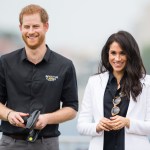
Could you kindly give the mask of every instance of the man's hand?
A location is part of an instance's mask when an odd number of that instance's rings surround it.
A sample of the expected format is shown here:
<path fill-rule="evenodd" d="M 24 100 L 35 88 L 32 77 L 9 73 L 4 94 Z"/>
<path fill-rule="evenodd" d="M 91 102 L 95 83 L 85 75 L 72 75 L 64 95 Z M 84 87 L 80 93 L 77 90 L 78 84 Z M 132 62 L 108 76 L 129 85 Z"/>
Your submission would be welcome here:
<path fill-rule="evenodd" d="M 37 123 L 36 123 L 34 128 L 40 130 L 44 128 L 48 123 L 48 121 L 47 114 L 40 114 L 38 119 Z"/>
<path fill-rule="evenodd" d="M 25 126 L 24 121 L 22 117 L 25 117 L 30 115 L 27 113 L 18 112 L 14 111 L 10 111 L 8 115 L 7 114 L 7 118 L 9 122 L 9 123 L 15 126 L 25 128 Z"/>

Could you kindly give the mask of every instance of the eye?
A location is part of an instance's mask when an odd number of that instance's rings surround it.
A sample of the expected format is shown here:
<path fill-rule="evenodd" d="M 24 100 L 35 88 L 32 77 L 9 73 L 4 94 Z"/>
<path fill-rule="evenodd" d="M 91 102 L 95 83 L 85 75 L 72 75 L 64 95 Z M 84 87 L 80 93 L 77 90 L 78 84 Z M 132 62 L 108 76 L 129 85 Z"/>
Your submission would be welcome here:
<path fill-rule="evenodd" d="M 34 25 L 33 28 L 37 29 L 38 27 L 39 29 L 39 25 Z"/>
<path fill-rule="evenodd" d="M 124 56 L 125 54 L 126 56 L 126 52 L 125 51 L 121 51 L 121 53 L 120 54 Z"/>
<path fill-rule="evenodd" d="M 114 51 L 110 51 L 111 56 L 112 55 L 116 55 L 116 52 Z"/>
<path fill-rule="evenodd" d="M 25 30 L 26 29 L 29 29 L 31 27 L 27 25 L 24 25 Z"/>

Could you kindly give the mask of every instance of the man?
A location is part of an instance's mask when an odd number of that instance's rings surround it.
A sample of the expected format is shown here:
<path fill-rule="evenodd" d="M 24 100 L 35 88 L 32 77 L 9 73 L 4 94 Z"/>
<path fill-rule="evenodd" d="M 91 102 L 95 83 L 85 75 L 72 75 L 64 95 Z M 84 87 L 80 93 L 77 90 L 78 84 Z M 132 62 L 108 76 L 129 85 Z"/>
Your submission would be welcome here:
<path fill-rule="evenodd" d="M 3 134 L 0 145 L 0 150 L 34 150 L 32 149 L 41 150 L 59 150 L 58 137 L 60 134 L 58 127 L 59 123 L 69 120 L 74 118 L 78 109 L 78 104 L 77 87 L 75 70 L 72 62 L 68 59 L 52 51 L 45 43 L 45 35 L 48 30 L 49 26 L 48 21 L 48 15 L 46 11 L 41 7 L 37 5 L 32 5 L 25 6 L 22 10 L 19 17 L 20 25 L 20 30 L 22 34 L 22 37 L 25 43 L 25 47 L 10 53 L 2 56 L 0 60 L 0 117 L 3 121 L 1 126 Z M 27 142 L 26 138 L 29 132 L 25 127 L 24 117 L 30 117 L 29 115 L 33 113 L 35 110 L 39 110 L 40 114 L 34 128 L 40 132 L 35 142 Z M 62 103 L 62 109 L 60 106 Z"/>

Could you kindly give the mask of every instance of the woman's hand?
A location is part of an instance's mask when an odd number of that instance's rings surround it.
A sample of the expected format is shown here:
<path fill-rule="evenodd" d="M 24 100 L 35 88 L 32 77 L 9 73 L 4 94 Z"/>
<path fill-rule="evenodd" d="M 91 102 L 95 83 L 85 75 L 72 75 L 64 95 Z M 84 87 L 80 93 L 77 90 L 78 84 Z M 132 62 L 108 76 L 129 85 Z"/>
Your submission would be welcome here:
<path fill-rule="evenodd" d="M 99 122 L 96 127 L 96 132 L 99 132 L 103 130 L 105 131 L 109 131 L 113 129 L 113 126 L 111 124 L 111 120 L 107 118 L 102 118 Z"/>
<path fill-rule="evenodd" d="M 129 128 L 130 124 L 130 120 L 127 118 L 117 115 L 113 117 L 110 117 L 112 127 L 114 127 L 111 129 L 116 130 L 118 130 L 124 128 L 122 127 L 126 127 Z"/>

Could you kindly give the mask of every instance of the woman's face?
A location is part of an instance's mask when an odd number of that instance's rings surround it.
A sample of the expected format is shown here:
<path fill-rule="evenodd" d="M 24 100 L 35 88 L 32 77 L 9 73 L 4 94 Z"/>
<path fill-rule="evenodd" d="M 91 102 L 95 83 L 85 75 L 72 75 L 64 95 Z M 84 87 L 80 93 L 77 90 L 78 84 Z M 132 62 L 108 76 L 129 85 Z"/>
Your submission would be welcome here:
<path fill-rule="evenodd" d="M 110 46 L 109 51 L 109 62 L 113 69 L 113 73 L 116 74 L 123 74 L 124 72 L 125 66 L 126 68 L 127 61 L 127 57 L 125 51 L 122 50 L 120 46 L 117 42 L 113 42 Z"/>

